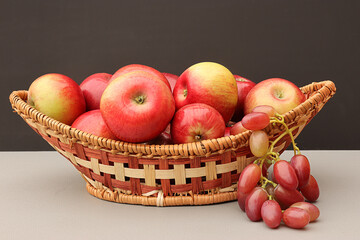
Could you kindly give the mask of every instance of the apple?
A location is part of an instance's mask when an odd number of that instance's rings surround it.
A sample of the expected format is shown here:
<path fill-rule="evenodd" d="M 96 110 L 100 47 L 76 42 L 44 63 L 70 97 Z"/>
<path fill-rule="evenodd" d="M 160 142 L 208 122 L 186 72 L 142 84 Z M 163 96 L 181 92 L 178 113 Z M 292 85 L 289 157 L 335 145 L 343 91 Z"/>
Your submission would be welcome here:
<path fill-rule="evenodd" d="M 230 136 L 231 134 L 231 127 L 226 127 L 225 129 L 224 136 Z"/>
<path fill-rule="evenodd" d="M 238 75 L 234 75 L 237 84 L 238 94 L 238 99 L 237 104 L 234 115 L 233 114 L 232 121 L 236 122 L 241 121 L 244 115 L 244 102 L 246 97 L 248 93 L 256 84 L 250 80 L 249 80 Z"/>
<path fill-rule="evenodd" d="M 71 125 L 78 116 L 85 112 L 86 108 L 86 103 L 79 85 L 72 79 L 64 75 L 56 73 L 50 73 L 41 76 L 34 81 L 32 83 L 29 88 L 28 95 L 28 104 L 44 114 L 54 119 L 66 124 Z"/>
<path fill-rule="evenodd" d="M 267 105 L 271 106 L 275 109 L 277 113 L 282 114 L 286 113 L 300 104 L 305 101 L 305 96 L 297 86 L 291 82 L 287 80 L 279 78 L 272 78 L 263 81 L 259 83 L 254 87 L 250 91 L 247 96 L 245 100 L 244 112 L 247 114 L 251 112 L 256 106 L 263 105 Z"/>
<path fill-rule="evenodd" d="M 99 109 L 95 110 L 92 110 L 84 113 L 77 118 L 73 123 L 71 127 L 75 128 L 82 131 L 101 137 L 117 140 L 116 136 L 113 134 L 107 126 L 103 118 Z"/>
<path fill-rule="evenodd" d="M 100 110 L 106 123 L 115 136 L 124 141 L 131 142 L 146 142 L 153 139 L 165 130 L 174 115 L 175 109 L 175 102 L 170 90 L 166 84 L 157 76 L 148 72 L 142 71 L 133 71 L 121 75 L 109 83 L 102 96 L 100 104 Z"/>
<path fill-rule="evenodd" d="M 129 64 L 131 65 L 127 65 L 117 70 L 113 75 L 110 80 L 110 82 L 112 81 L 121 75 L 127 73 L 134 71 L 143 71 L 147 72 L 152 75 L 153 75 L 162 81 L 167 85 L 170 90 L 171 88 L 171 87 L 167 79 L 162 73 L 155 69 L 151 67 L 145 65 L 137 64 Z"/>
<path fill-rule="evenodd" d="M 236 135 L 242 133 L 246 131 L 248 131 L 248 129 L 247 129 L 243 126 L 241 121 L 239 122 L 238 122 L 234 125 L 231 127 L 230 132 L 231 135 Z"/>
<path fill-rule="evenodd" d="M 162 74 L 165 76 L 169 83 L 172 91 L 172 93 L 175 86 L 176 82 L 179 77 L 176 75 L 169 73 L 163 72 Z"/>
<path fill-rule="evenodd" d="M 225 132 L 225 123 L 221 115 L 217 110 L 210 106 L 205 104 L 199 103 L 195 103 L 186 105 L 178 110 L 175 115 L 171 124 L 171 134 L 172 138 L 175 143 L 187 143 L 200 141 L 208 139 L 223 137 Z"/>
<path fill-rule="evenodd" d="M 86 104 L 87 111 L 98 109 L 100 108 L 100 100 L 103 92 L 107 86 L 110 79 L 112 75 L 107 73 L 95 73 L 86 78 L 80 85 L 80 87 L 83 93 L 86 103 Z"/>
<path fill-rule="evenodd" d="M 203 103 L 211 106 L 217 110 L 223 117 L 225 122 L 229 121 L 234 113 L 237 103 L 238 96 L 237 91 L 237 85 L 233 74 L 226 68 L 218 63 L 208 62 L 203 62 L 194 65 L 185 70 L 177 80 L 173 93 L 175 100 L 177 110 L 188 104 L 195 103 Z"/>
<path fill-rule="evenodd" d="M 163 132 L 154 139 L 147 143 L 150 144 L 154 144 L 163 145 L 172 144 L 172 141 L 170 133 L 169 133 L 165 131 Z"/>

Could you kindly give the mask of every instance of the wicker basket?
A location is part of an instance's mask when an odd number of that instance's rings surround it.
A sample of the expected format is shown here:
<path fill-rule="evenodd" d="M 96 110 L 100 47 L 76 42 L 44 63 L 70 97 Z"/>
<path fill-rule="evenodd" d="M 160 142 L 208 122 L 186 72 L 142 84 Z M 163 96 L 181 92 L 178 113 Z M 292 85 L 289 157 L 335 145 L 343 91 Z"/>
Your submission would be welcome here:
<path fill-rule="evenodd" d="M 249 150 L 248 141 L 251 131 L 236 135 L 186 144 L 164 145 L 144 145 L 112 140 L 96 136 L 80 131 L 53 119 L 41 113 L 26 103 L 27 91 L 14 91 L 10 96 L 10 101 L 14 110 L 22 117 L 29 126 L 49 143 L 52 147 L 69 160 L 85 179 L 88 192 L 101 199 L 122 203 L 162 206 L 191 205 L 200 205 L 217 203 L 235 200 L 237 198 L 236 185 L 239 175 L 244 167 L 256 159 Z M 294 133 L 295 138 L 309 122 L 322 108 L 327 101 L 335 94 L 336 90 L 334 83 L 330 81 L 324 81 L 310 84 L 301 88 L 307 97 L 306 101 L 284 115 L 285 121 L 289 127 L 298 126 Z M 280 125 L 269 125 L 265 130 L 269 135 L 270 139 L 274 139 L 282 133 L 284 126 Z M 276 146 L 275 150 L 280 153 L 288 147 L 291 141 L 288 137 L 284 137 Z"/>

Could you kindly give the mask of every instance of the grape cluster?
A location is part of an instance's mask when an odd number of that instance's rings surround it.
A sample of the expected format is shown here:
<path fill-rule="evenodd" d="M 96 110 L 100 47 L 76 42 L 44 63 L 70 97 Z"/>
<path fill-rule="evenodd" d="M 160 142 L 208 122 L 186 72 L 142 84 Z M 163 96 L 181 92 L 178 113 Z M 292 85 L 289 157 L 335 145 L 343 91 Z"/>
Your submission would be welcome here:
<path fill-rule="evenodd" d="M 246 129 L 253 131 L 249 140 L 249 146 L 253 155 L 259 158 L 245 168 L 240 175 L 238 183 L 238 203 L 240 207 L 246 214 L 251 221 L 258 221 L 263 220 L 268 227 L 273 228 L 277 228 L 283 220 L 286 226 L 293 228 L 303 228 L 310 222 L 314 221 L 318 218 L 320 213 L 318 208 L 314 204 L 310 203 L 316 201 L 319 196 L 319 188 L 315 179 L 310 173 L 310 164 L 306 156 L 302 155 L 299 149 L 296 145 L 292 133 L 298 127 L 296 126 L 290 129 L 284 122 L 284 118 L 275 112 L 273 108 L 269 106 L 262 106 L 257 109 L 243 118 L 241 122 Z M 287 134 L 291 137 L 294 150 L 294 155 L 290 161 L 282 160 L 277 152 L 273 151 L 277 142 Z M 285 131 L 273 141 L 269 141 L 268 135 L 262 130 L 269 124 L 283 124 Z"/>

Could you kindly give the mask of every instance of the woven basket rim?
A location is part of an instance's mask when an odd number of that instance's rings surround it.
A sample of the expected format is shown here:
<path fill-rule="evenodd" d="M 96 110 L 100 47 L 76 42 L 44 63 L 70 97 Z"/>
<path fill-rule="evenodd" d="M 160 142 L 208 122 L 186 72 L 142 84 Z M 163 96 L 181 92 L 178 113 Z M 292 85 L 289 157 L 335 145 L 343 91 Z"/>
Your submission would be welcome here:
<path fill-rule="evenodd" d="M 70 138 L 72 142 L 80 142 L 84 145 L 93 145 L 94 148 L 111 151 L 113 153 L 122 153 L 126 155 L 128 151 L 122 151 L 121 148 L 131 149 L 134 154 L 144 152 L 144 147 L 147 152 L 155 152 L 161 149 L 168 148 L 162 156 L 177 156 L 181 157 L 198 156 L 209 156 L 215 153 L 222 153 L 227 150 L 235 150 L 240 146 L 246 144 L 251 134 L 251 130 L 239 134 L 222 137 L 214 139 L 204 140 L 197 142 L 181 144 L 169 144 L 165 145 L 132 143 L 119 140 L 115 140 L 97 136 L 77 129 L 56 120 L 40 112 L 26 103 L 27 94 L 27 90 L 18 90 L 12 92 L 9 98 L 13 108 L 16 112 L 21 112 L 29 116 L 43 125 Z M 314 108 L 314 104 L 323 101 L 327 102 L 336 92 L 335 84 L 329 80 L 318 82 L 314 82 L 299 88 L 305 94 L 317 91 L 299 105 L 283 115 L 284 119 L 287 124 L 292 122 L 301 115 Z M 269 133 L 273 128 L 269 126 L 264 130 Z M 172 150 L 178 153 L 173 155 Z"/>

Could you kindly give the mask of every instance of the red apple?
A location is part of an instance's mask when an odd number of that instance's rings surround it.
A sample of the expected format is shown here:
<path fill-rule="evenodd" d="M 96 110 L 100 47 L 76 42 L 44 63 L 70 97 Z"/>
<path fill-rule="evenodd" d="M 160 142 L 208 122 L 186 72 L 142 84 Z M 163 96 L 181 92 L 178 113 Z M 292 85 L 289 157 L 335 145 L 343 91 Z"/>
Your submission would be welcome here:
<path fill-rule="evenodd" d="M 164 82 L 155 75 L 144 71 L 133 71 L 126 74 L 123 74 L 109 83 L 102 96 L 100 105 L 100 109 L 106 123 L 115 136 L 124 141 L 133 142 L 145 142 L 153 139 L 163 132 L 173 117 L 175 110 L 175 102 L 170 90 Z"/>
<path fill-rule="evenodd" d="M 224 136 L 230 136 L 231 134 L 231 127 L 226 127 L 225 130 Z"/>
<path fill-rule="evenodd" d="M 56 120 L 69 125 L 80 115 L 86 110 L 86 104 L 81 90 L 78 84 L 70 78 L 64 75 L 55 73 L 49 73 L 37 78 L 30 86 L 28 94 L 28 104 L 32 106 L 44 114 Z"/>
<path fill-rule="evenodd" d="M 234 113 L 237 102 L 237 85 L 233 74 L 226 68 L 218 63 L 208 62 L 201 62 L 190 67 L 182 73 L 176 83 L 173 94 L 175 99 L 176 107 L 178 109 L 188 104 L 195 103 L 203 103 L 211 106 L 217 110 L 223 117 L 225 122 L 229 121 Z"/>
<path fill-rule="evenodd" d="M 305 101 L 305 96 L 297 86 L 291 82 L 287 80 L 279 78 L 272 78 L 263 81 L 259 83 L 254 87 L 250 91 L 247 96 L 245 100 L 245 105 L 244 110 L 245 114 L 250 113 L 256 106 L 263 105 L 269 105 L 275 108 L 276 112 L 280 114 L 283 114 L 289 111 Z"/>
<path fill-rule="evenodd" d="M 169 83 L 171 87 L 171 91 L 173 92 L 176 82 L 179 77 L 176 75 L 169 73 L 167 73 L 163 72 L 164 77 L 165 76 Z"/>
<path fill-rule="evenodd" d="M 231 127 L 230 134 L 232 135 L 236 135 L 242 133 L 246 131 L 248 131 L 248 129 L 247 129 L 243 126 L 241 121 L 237 123 Z"/>
<path fill-rule="evenodd" d="M 216 138 L 223 137 L 225 132 L 225 123 L 221 115 L 217 110 L 210 106 L 205 104 L 197 103 L 193 103 L 185 106 L 181 108 L 176 112 L 171 125 L 171 134 L 172 138 L 175 143 L 187 143 Z"/>
<path fill-rule="evenodd" d="M 112 81 L 121 75 L 124 74 L 134 71 L 144 71 L 152 75 L 153 75 L 162 81 L 167 85 L 170 90 L 171 88 L 171 87 L 167 79 L 162 73 L 155 69 L 151 67 L 145 65 L 137 64 L 129 64 L 131 65 L 127 65 L 117 70 L 113 75 L 110 80 L 110 82 Z"/>
<path fill-rule="evenodd" d="M 94 110 L 86 112 L 81 115 L 73 122 L 72 127 L 85 132 L 90 133 L 97 136 L 116 140 L 118 139 L 115 136 L 106 125 L 104 120 L 99 109 L 95 110 Z"/>
<path fill-rule="evenodd" d="M 239 120 L 240 122 L 244 115 L 244 102 L 246 97 L 248 93 L 256 84 L 250 80 L 249 80 L 238 75 L 234 75 L 237 84 L 238 94 L 238 100 L 235 112 L 232 118 L 232 121 L 238 122 Z"/>
<path fill-rule="evenodd" d="M 110 79 L 112 75 L 107 73 L 95 73 L 86 78 L 80 85 L 80 87 L 83 93 L 86 103 L 86 104 L 87 111 L 98 109 L 100 108 L 100 100 L 103 92 L 107 86 Z"/>
<path fill-rule="evenodd" d="M 163 132 L 154 139 L 147 143 L 150 144 L 154 144 L 163 145 L 172 144 L 172 142 L 171 135 L 167 132 L 165 131 Z"/>

